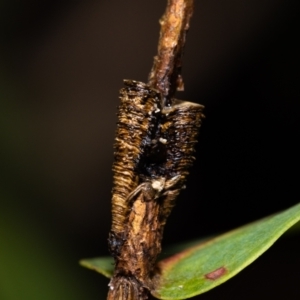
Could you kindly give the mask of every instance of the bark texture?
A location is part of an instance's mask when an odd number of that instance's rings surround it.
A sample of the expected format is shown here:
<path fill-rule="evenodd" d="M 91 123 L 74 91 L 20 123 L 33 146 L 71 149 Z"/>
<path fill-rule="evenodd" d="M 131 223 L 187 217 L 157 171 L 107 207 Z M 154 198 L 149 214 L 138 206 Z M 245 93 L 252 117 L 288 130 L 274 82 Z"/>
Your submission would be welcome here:
<path fill-rule="evenodd" d="M 149 78 L 149 84 L 139 82 L 131 80 L 124 80 L 125 86 L 120 92 L 120 104 L 118 114 L 118 122 L 116 135 L 113 171 L 114 175 L 114 182 L 112 202 L 112 227 L 109 237 L 109 244 L 110 250 L 115 260 L 115 268 L 114 275 L 109 284 L 108 300 L 146 300 L 154 286 L 155 261 L 161 250 L 161 242 L 166 221 L 175 203 L 175 199 L 183 188 L 190 168 L 194 159 L 195 146 L 199 129 L 203 116 L 202 112 L 203 106 L 193 103 L 174 99 L 173 95 L 176 89 L 183 89 L 183 82 L 180 74 L 183 49 L 185 38 L 193 8 L 193 0 L 168 0 L 167 9 L 161 20 L 161 30 L 158 51 Z"/>
<path fill-rule="evenodd" d="M 154 64 L 149 76 L 149 82 L 150 86 L 158 90 L 162 95 L 163 106 L 167 106 L 171 104 L 173 96 L 176 90 L 183 90 L 184 86 L 181 74 L 183 51 L 186 38 L 186 34 L 189 28 L 190 19 L 193 13 L 193 8 L 194 0 L 168 0 L 166 11 L 160 21 L 161 27 L 160 37 L 158 47 L 158 53 L 154 60 Z"/>

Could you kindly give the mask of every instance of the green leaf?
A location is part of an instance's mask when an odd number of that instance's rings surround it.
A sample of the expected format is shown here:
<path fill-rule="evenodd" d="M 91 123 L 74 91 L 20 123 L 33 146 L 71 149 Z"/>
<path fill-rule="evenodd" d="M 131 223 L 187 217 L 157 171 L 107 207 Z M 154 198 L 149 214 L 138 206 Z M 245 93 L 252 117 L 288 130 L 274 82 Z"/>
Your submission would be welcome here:
<path fill-rule="evenodd" d="M 300 204 L 299 204 L 287 210 L 226 233 L 217 237 L 202 240 L 197 246 L 194 242 L 186 244 L 189 248 L 177 254 L 159 262 L 160 273 L 156 274 L 155 287 L 151 294 L 159 299 L 172 300 L 186 299 L 203 293 L 223 283 L 234 276 L 260 256 L 264 252 L 286 231 L 300 220 Z M 113 259 L 109 257 L 99 257 L 101 258 L 84 259 L 80 261 L 81 265 L 98 272 L 109 278 L 113 275 Z M 183 249 L 182 245 L 177 245 L 175 249 Z M 175 253 L 170 248 L 169 253 Z"/>
<path fill-rule="evenodd" d="M 300 222 L 298 222 L 290 228 L 286 233 L 286 234 L 290 236 L 293 235 L 299 235 L 300 231 Z"/>
<path fill-rule="evenodd" d="M 274 243 L 283 233 L 300 220 L 300 203 L 288 210 L 242 227 L 193 247 L 160 262 L 159 264 L 161 272 L 157 277 L 156 289 L 151 294 L 160 299 L 187 299 L 205 292 L 215 287 L 228 280 L 254 261 Z"/>
<path fill-rule="evenodd" d="M 112 257 L 94 257 L 96 258 L 91 258 L 81 259 L 79 262 L 80 265 L 88 269 L 95 271 L 108 278 L 111 278 L 113 274 L 114 268 L 114 261 Z M 182 244 L 179 244 L 173 245 L 164 250 L 160 256 L 160 259 L 163 259 L 172 255 L 178 252 L 186 249 L 193 246 L 197 245 L 204 240 L 208 240 L 206 239 L 199 239 L 201 240 L 196 240 Z"/>
<path fill-rule="evenodd" d="M 108 278 L 111 278 L 113 274 L 114 268 L 114 262 L 112 258 L 110 257 L 97 257 L 99 258 L 95 258 L 83 259 L 79 261 L 79 264 L 82 266 L 95 271 L 103 275 Z"/>

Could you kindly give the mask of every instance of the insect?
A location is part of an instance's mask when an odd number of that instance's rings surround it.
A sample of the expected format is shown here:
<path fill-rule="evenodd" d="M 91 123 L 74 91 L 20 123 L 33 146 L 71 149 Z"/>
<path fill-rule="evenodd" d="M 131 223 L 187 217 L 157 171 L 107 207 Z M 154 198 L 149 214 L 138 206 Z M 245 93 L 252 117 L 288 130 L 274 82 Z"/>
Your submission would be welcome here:
<path fill-rule="evenodd" d="M 120 295 L 127 295 L 125 299 L 144 299 L 145 290 L 151 290 L 153 273 L 157 256 L 161 249 L 161 242 L 164 226 L 169 215 L 181 190 L 184 186 L 189 170 L 194 160 L 194 156 L 196 140 L 203 115 L 203 105 L 174 99 L 171 106 L 162 107 L 160 93 L 146 84 L 141 82 L 130 80 L 124 80 L 125 87 L 120 91 L 121 103 L 119 107 L 117 128 L 115 144 L 115 161 L 113 166 L 114 178 L 114 183 L 112 201 L 112 227 L 109 239 L 110 248 L 115 260 L 115 272 L 110 284 L 109 300 L 121 299 Z"/>

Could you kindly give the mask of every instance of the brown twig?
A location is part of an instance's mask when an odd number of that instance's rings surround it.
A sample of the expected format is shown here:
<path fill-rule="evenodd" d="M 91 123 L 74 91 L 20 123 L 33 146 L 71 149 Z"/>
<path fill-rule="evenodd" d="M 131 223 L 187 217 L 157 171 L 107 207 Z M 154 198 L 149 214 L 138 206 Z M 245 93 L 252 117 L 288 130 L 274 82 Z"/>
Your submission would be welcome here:
<path fill-rule="evenodd" d="M 109 239 L 110 250 L 115 260 L 115 270 L 109 286 L 108 300 L 146 300 L 155 286 L 156 259 L 161 250 L 161 242 L 165 223 L 184 184 L 190 167 L 194 159 L 193 154 L 199 127 L 201 123 L 203 107 L 198 104 L 171 99 L 177 88 L 181 90 L 183 86 L 180 74 L 182 57 L 185 38 L 193 8 L 193 0 L 168 0 L 167 10 L 161 20 L 161 31 L 158 50 L 158 54 L 155 58 L 148 85 L 143 83 L 131 80 L 124 80 L 125 86 L 120 92 L 121 103 L 119 107 L 113 169 L 114 175 L 114 184 L 112 202 L 112 227 Z"/>
<path fill-rule="evenodd" d="M 154 60 L 153 66 L 149 76 L 149 85 L 159 91 L 163 97 L 162 102 L 162 107 L 171 105 L 172 98 L 176 90 L 183 90 L 183 84 L 181 76 L 181 72 L 183 49 L 185 44 L 186 34 L 189 27 L 190 19 L 193 12 L 193 0 L 168 0 L 166 11 L 160 21 L 161 29 L 158 47 L 158 53 Z"/>

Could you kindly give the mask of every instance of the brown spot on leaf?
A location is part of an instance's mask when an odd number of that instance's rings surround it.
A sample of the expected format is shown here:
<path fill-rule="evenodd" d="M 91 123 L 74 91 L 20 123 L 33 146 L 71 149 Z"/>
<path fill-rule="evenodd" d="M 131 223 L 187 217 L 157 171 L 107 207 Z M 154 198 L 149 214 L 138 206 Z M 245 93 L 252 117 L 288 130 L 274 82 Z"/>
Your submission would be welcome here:
<path fill-rule="evenodd" d="M 219 278 L 225 274 L 227 270 L 226 269 L 225 267 L 221 267 L 207 274 L 205 274 L 205 278 L 211 280 L 215 280 Z"/>

